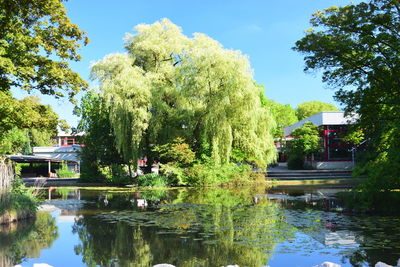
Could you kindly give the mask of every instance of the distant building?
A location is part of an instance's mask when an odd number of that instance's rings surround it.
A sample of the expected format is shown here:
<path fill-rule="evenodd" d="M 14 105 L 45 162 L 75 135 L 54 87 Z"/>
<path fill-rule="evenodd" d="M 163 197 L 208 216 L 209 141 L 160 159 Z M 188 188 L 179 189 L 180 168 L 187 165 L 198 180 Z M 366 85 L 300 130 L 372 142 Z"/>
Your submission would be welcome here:
<path fill-rule="evenodd" d="M 315 162 L 311 162 L 314 168 L 319 169 L 352 168 L 352 150 L 354 145 L 344 142 L 342 138 L 346 136 L 350 125 L 355 123 L 357 116 L 349 116 L 345 117 L 344 112 L 340 111 L 334 111 L 330 112 L 321 112 L 298 122 L 288 126 L 283 129 L 286 140 L 290 140 L 292 131 L 302 126 L 307 122 L 310 122 L 320 127 L 320 133 L 323 143 L 323 152 L 315 158 Z"/>
<path fill-rule="evenodd" d="M 56 138 L 55 138 L 59 147 L 63 147 L 75 145 L 80 145 L 79 138 L 85 134 L 84 132 L 75 133 L 73 134 L 68 132 L 62 131 L 58 131 Z"/>
<path fill-rule="evenodd" d="M 55 136 L 56 141 L 56 145 L 52 146 L 40 147 L 33 147 L 33 155 L 43 157 L 50 159 L 53 159 L 65 161 L 68 164 L 69 168 L 74 169 L 75 172 L 80 172 L 80 162 L 79 153 L 81 150 L 81 146 L 79 143 L 79 138 L 85 134 L 83 133 L 79 133 L 75 134 L 62 131 L 59 131 L 56 137 Z"/>

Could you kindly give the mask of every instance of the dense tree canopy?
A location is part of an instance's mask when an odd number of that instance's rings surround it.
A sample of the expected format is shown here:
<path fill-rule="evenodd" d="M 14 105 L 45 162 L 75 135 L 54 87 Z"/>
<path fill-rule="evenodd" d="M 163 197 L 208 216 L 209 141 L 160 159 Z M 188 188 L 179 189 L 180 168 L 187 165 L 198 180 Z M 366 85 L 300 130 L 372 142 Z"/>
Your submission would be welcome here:
<path fill-rule="evenodd" d="M 293 139 L 290 143 L 289 149 L 291 153 L 299 154 L 306 156 L 318 152 L 321 146 L 321 139 L 319 135 L 318 127 L 310 122 L 306 122 L 303 126 L 296 129 L 292 131 L 291 135 Z"/>
<path fill-rule="evenodd" d="M 137 34 L 125 36 L 127 54 L 110 54 L 92 67 L 92 77 L 99 82 L 101 94 L 110 108 L 110 121 L 115 133 L 117 148 L 126 160 L 136 161 L 140 153 L 145 153 L 148 157 L 152 146 L 167 143 L 179 137 L 183 138 L 192 146 L 198 157 L 211 157 L 216 164 L 223 164 L 229 162 L 232 154 L 232 149 L 239 149 L 245 154 L 246 158 L 264 167 L 275 159 L 275 151 L 272 134 L 275 127 L 275 122 L 267 108 L 262 107 L 259 95 L 261 90 L 255 84 L 247 57 L 236 51 L 225 49 L 216 41 L 203 34 L 195 34 L 193 38 L 189 38 L 182 34 L 182 29 L 165 19 L 150 25 L 139 25 L 135 27 Z"/>
<path fill-rule="evenodd" d="M 297 128 L 290 133 L 293 139 L 287 142 L 286 152 L 288 153 L 288 169 L 303 169 L 305 164 L 305 160 L 310 155 L 313 162 L 314 158 L 314 154 L 319 152 L 322 146 L 318 126 L 317 126 L 310 122 L 306 122 L 302 127 Z"/>
<path fill-rule="evenodd" d="M 400 5 L 398 1 L 384 0 L 370 0 L 372 1 L 349 5 L 342 7 L 332 7 L 323 11 L 319 11 L 312 16 L 311 23 L 314 28 L 310 29 L 302 39 L 297 42 L 294 49 L 305 54 L 306 70 L 323 69 L 323 81 L 339 87 L 335 97 L 344 104 L 347 112 L 355 112 L 360 115 L 359 125 L 368 140 L 371 153 L 368 162 L 367 167 L 370 177 L 370 188 L 375 190 L 396 188 L 400 187 L 400 138 L 399 134 L 400 124 L 400 37 L 399 33 L 400 25 Z"/>
<path fill-rule="evenodd" d="M 9 92 L 4 92 L 0 91 L 0 154 L 5 154 L 18 152 L 22 153 L 24 148 L 27 143 L 33 146 L 48 145 L 52 136 L 56 135 L 59 121 L 58 116 L 50 106 L 41 104 L 39 98 L 34 96 L 27 97 L 21 100 L 14 99 Z"/>
<path fill-rule="evenodd" d="M 92 182 L 97 181 L 104 181 L 106 174 L 102 174 L 100 170 L 106 166 L 111 166 L 110 170 L 112 175 L 117 173 L 115 165 L 125 163 L 115 147 L 115 138 L 110 121 L 109 110 L 104 99 L 100 98 L 96 92 L 90 91 L 83 97 L 82 96 L 80 107 L 76 107 L 74 111 L 75 115 L 82 117 L 76 130 L 87 133 L 82 138 L 85 145 L 82 149 L 83 150 L 80 156 L 84 163 L 81 168 L 81 179 L 83 180 Z"/>
<path fill-rule="evenodd" d="M 73 24 L 66 15 L 66 10 L 61 0 L 48 0 L 44 1 L 38 0 L 1 0 L 0 5 L 0 91 L 8 91 L 12 87 L 16 87 L 30 91 L 35 89 L 44 94 L 54 95 L 61 98 L 66 92 L 71 99 L 80 90 L 86 88 L 86 82 L 76 73 L 70 69 L 67 60 L 79 61 L 81 57 L 77 52 L 82 43 L 86 45 L 88 40 L 84 32 L 79 29 L 77 25 Z"/>
<path fill-rule="evenodd" d="M 263 108 L 264 107 L 270 109 L 272 115 L 276 123 L 276 128 L 274 132 L 274 137 L 277 138 L 283 137 L 283 128 L 297 122 L 298 120 L 296 116 L 295 111 L 289 104 L 281 104 L 274 101 L 266 98 L 263 93 L 260 96 Z"/>
<path fill-rule="evenodd" d="M 302 120 L 306 118 L 319 113 L 323 111 L 338 111 L 338 109 L 332 104 L 322 102 L 318 101 L 309 101 L 300 104 L 299 103 L 297 108 L 295 111 L 296 117 L 297 115 L 298 120 Z"/>

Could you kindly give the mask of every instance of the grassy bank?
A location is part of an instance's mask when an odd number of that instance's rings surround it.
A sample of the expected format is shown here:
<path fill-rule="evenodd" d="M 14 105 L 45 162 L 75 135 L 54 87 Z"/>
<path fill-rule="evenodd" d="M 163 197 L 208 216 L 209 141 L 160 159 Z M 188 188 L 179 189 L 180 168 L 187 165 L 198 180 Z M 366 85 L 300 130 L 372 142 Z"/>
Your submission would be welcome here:
<path fill-rule="evenodd" d="M 14 171 L 12 167 L 12 163 L 6 158 L 0 158 L 0 224 L 8 223 L 19 220 L 34 216 L 38 205 L 35 195 L 34 189 L 29 189 L 24 186 L 22 182 L 19 178 L 15 178 Z"/>

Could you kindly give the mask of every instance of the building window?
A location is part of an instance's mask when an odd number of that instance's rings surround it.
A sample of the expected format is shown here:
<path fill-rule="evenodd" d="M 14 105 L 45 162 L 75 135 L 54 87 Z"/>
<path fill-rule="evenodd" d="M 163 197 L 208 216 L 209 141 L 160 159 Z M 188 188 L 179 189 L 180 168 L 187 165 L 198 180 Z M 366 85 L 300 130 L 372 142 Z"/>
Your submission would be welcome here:
<path fill-rule="evenodd" d="M 348 131 L 348 125 L 329 125 L 325 127 L 324 136 L 325 134 L 325 147 L 326 155 L 325 153 L 326 160 L 351 160 L 352 154 L 351 150 L 353 145 L 347 143 L 342 140 L 347 135 Z"/>

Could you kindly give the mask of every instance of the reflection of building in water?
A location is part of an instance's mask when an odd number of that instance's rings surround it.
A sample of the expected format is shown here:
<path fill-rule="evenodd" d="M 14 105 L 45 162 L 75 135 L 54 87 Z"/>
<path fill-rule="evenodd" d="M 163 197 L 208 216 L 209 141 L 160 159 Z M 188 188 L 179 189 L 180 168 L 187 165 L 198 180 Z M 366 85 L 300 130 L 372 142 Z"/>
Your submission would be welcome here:
<path fill-rule="evenodd" d="M 84 217 L 82 215 L 78 215 L 76 211 L 70 210 L 61 210 L 61 212 L 59 216 L 57 217 L 57 221 L 60 222 L 74 222 L 80 218 Z"/>
<path fill-rule="evenodd" d="M 300 231 L 309 236 L 315 240 L 326 246 L 334 246 L 338 245 L 343 246 L 358 246 L 360 242 L 359 238 L 356 233 L 349 230 L 335 230 L 338 226 L 333 222 L 328 220 L 324 220 L 323 218 L 319 221 L 315 221 L 315 218 L 312 216 L 303 216 L 300 218 L 289 213 L 286 216 L 287 222 L 294 226 Z"/>
<path fill-rule="evenodd" d="M 71 189 L 65 188 L 59 187 L 61 188 L 53 187 L 49 187 L 48 190 L 48 200 L 52 200 L 61 199 L 65 200 L 68 199 L 75 199 L 80 200 L 81 198 L 80 190 L 78 189 Z"/>
<path fill-rule="evenodd" d="M 147 207 L 148 204 L 146 199 L 136 199 L 137 201 L 137 207 L 142 208 Z"/>
<path fill-rule="evenodd" d="M 357 246 L 360 242 L 359 237 L 356 233 L 349 230 L 340 230 L 341 224 L 347 224 L 342 220 L 346 219 L 336 214 L 328 211 L 342 209 L 331 196 L 342 190 L 336 189 L 319 189 L 319 190 L 296 192 L 291 191 L 290 193 L 280 192 L 276 192 L 273 194 L 267 194 L 266 196 L 270 201 L 279 202 L 282 207 L 286 208 L 285 215 L 287 222 L 305 234 L 317 241 L 326 246 L 333 246 L 337 245 L 342 246 Z M 304 213 L 305 208 L 311 212 Z"/>

